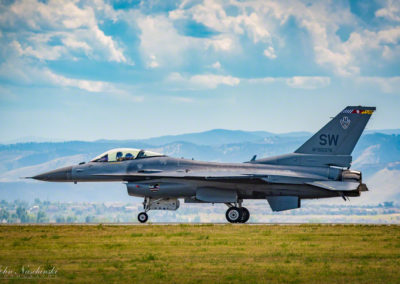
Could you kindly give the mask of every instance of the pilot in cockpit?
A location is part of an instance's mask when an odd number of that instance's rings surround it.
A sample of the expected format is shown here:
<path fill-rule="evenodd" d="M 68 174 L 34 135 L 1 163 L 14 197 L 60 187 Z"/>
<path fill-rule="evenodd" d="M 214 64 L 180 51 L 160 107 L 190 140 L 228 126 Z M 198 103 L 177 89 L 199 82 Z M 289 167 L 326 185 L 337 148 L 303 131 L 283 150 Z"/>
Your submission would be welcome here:
<path fill-rule="evenodd" d="M 125 156 L 125 160 L 130 160 L 134 159 L 133 155 L 131 153 L 127 153 Z"/>
<path fill-rule="evenodd" d="M 118 161 L 122 161 L 123 160 L 122 156 L 123 158 L 123 153 L 121 152 L 117 152 L 116 156 L 116 160 Z"/>

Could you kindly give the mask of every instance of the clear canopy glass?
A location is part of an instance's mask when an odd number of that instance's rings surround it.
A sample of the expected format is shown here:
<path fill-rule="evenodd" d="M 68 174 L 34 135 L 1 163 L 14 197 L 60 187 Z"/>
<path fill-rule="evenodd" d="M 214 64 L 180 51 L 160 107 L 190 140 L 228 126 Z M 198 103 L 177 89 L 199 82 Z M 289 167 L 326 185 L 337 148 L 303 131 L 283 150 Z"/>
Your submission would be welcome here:
<path fill-rule="evenodd" d="M 150 151 L 130 148 L 116 148 L 103 153 L 91 160 L 91 162 L 115 162 L 143 158 L 157 156 L 165 156 L 162 154 Z"/>

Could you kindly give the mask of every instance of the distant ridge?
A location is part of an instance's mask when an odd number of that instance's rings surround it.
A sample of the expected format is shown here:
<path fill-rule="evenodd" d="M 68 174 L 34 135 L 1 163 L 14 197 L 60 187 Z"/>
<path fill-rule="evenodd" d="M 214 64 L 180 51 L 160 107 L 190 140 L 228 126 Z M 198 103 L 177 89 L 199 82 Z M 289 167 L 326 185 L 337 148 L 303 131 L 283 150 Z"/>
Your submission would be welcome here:
<path fill-rule="evenodd" d="M 169 135 L 140 139 L 107 139 L 107 138 L 91 141 L 85 141 L 69 140 L 64 142 L 71 142 L 71 141 L 93 143 L 91 142 L 104 143 L 131 143 L 131 142 L 156 146 L 159 146 L 176 142 L 185 142 L 200 145 L 208 145 L 213 146 L 217 145 L 250 142 L 259 142 L 272 137 L 286 138 L 293 137 L 291 138 L 309 137 L 313 133 L 303 131 L 283 133 L 275 133 L 264 131 L 249 131 L 239 130 L 217 129 L 212 129 L 212 130 L 174 135 Z M 63 142 L 65 140 L 57 139 L 50 139 L 35 137 L 24 137 L 23 138 L 0 142 L 0 144 L 7 145 L 21 143 L 54 143 Z M 363 134 L 371 134 L 380 133 L 388 135 L 400 135 L 400 129 L 384 129 L 380 130 L 366 130 Z"/>
<path fill-rule="evenodd" d="M 370 134 L 379 133 L 389 135 L 400 135 L 400 129 L 382 129 L 380 130 L 366 130 L 365 129 L 364 134 Z"/>

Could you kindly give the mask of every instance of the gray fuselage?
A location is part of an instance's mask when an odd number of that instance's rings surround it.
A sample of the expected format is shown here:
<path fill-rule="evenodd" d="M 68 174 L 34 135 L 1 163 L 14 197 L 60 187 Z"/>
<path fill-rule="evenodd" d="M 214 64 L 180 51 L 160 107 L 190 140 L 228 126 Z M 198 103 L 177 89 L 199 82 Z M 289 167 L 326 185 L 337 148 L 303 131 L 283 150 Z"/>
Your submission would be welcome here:
<path fill-rule="evenodd" d="M 341 180 L 342 174 L 342 169 L 331 167 L 315 167 L 271 165 L 248 163 L 227 163 L 205 162 L 161 156 L 125 161 L 104 163 L 92 162 L 64 168 L 36 176 L 36 179 L 48 181 L 79 182 L 127 182 L 128 193 L 133 196 L 148 197 L 172 197 L 183 198 L 196 196 L 196 191 L 200 188 L 226 189 L 235 191 L 239 199 L 263 199 L 269 196 L 298 196 L 303 199 L 308 198 L 321 198 L 338 196 L 338 193 L 305 184 L 308 181 L 314 181 Z M 358 196 L 357 191 L 352 192 L 346 192 L 346 196 Z M 246 173 L 251 173 L 253 178 L 247 178 Z M 267 180 L 272 176 L 275 180 Z"/>

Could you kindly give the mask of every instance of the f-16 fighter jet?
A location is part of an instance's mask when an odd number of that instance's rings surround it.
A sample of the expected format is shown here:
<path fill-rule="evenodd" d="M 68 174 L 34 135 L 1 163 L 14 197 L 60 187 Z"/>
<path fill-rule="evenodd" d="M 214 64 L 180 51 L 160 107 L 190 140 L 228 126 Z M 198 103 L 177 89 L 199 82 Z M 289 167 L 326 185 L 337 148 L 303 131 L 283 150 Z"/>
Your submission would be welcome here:
<path fill-rule="evenodd" d="M 96 157 L 87 163 L 61 168 L 34 176 L 33 179 L 52 182 L 125 182 L 129 196 L 144 197 L 144 211 L 138 214 L 138 220 L 143 223 L 148 220 L 148 210 L 177 210 L 180 205 L 179 199 L 184 199 L 184 203 L 223 203 L 227 205 L 226 218 L 230 223 L 246 223 L 250 216 L 249 210 L 242 205 L 245 199 L 266 199 L 273 211 L 280 211 L 300 208 L 302 199 L 341 197 L 345 200 L 349 197 L 355 197 L 368 190 L 362 179 L 361 171 L 350 170 L 352 159 L 351 153 L 376 107 L 348 106 L 329 122 L 293 153 L 277 156 L 259 159 L 254 156 L 250 161 L 243 163 L 228 163 L 206 162 L 171 157 L 151 151 L 127 148 L 123 148 L 110 150 Z"/>

